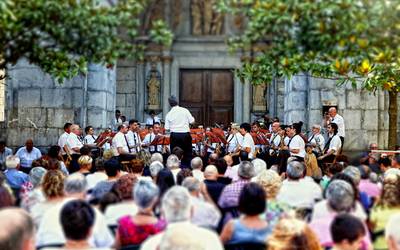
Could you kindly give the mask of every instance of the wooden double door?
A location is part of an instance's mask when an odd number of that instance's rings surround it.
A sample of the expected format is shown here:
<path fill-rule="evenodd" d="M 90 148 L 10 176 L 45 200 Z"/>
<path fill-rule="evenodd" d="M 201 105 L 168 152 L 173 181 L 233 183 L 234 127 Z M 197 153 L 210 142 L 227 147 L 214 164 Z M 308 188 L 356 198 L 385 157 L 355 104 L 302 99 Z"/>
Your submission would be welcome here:
<path fill-rule="evenodd" d="M 180 106 L 187 107 L 195 118 L 195 125 L 212 126 L 216 123 L 221 124 L 227 124 L 233 121 L 234 99 L 234 94 L 233 73 L 230 69 L 212 70 L 182 69 L 180 71 L 180 89 L 179 94 Z"/>

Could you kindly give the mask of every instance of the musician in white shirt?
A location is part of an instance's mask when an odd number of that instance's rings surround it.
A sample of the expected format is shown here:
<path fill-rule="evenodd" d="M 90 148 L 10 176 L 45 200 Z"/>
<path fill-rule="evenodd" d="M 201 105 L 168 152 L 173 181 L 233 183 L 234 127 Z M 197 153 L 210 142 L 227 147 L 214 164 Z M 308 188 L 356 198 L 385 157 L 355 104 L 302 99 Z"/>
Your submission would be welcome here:
<path fill-rule="evenodd" d="M 305 152 L 305 143 L 302 137 L 300 136 L 302 123 L 293 123 L 289 130 L 289 135 L 290 139 L 288 143 L 288 148 L 290 152 L 291 156 L 298 158 L 300 160 L 304 160 Z"/>
<path fill-rule="evenodd" d="M 92 146 L 96 146 L 96 144 L 95 142 L 97 138 L 98 137 L 94 135 L 94 128 L 91 126 L 87 126 L 85 129 L 86 136 L 84 138 L 84 144 L 87 145 Z"/>
<path fill-rule="evenodd" d="M 345 125 L 343 117 L 337 114 L 337 110 L 335 107 L 331 107 L 328 112 L 328 116 L 326 116 L 325 121 L 325 125 L 327 126 L 331 123 L 336 123 L 338 127 L 337 135 L 339 136 L 343 147 L 344 140 L 345 136 Z M 343 148 L 339 149 L 342 150 L 342 149 Z"/>
<path fill-rule="evenodd" d="M 240 128 L 238 124 L 232 124 L 230 134 L 227 139 L 227 152 L 230 153 L 235 153 L 241 145 L 241 144 L 243 140 L 243 136 L 240 134 L 239 129 Z"/>
<path fill-rule="evenodd" d="M 189 125 L 195 121 L 194 117 L 193 117 L 188 109 L 179 106 L 177 100 L 175 96 L 171 96 L 168 100 L 171 107 L 171 110 L 167 113 L 165 121 L 165 128 L 171 132 L 170 139 L 170 146 L 171 150 L 178 146 L 184 151 L 184 158 L 181 160 L 187 165 L 189 165 L 192 157 L 192 139 L 190 133 L 190 129 Z"/>
<path fill-rule="evenodd" d="M 160 123 L 156 122 L 155 122 L 152 127 L 153 127 L 152 132 L 151 132 L 144 137 L 142 144 L 143 146 L 148 147 L 150 153 L 154 153 L 157 152 L 161 153 L 163 148 L 163 145 L 159 145 L 155 146 L 154 145 L 150 145 L 154 140 L 156 137 L 160 135 Z"/>
<path fill-rule="evenodd" d="M 330 123 L 327 127 L 329 135 L 329 138 L 325 145 L 324 149 L 323 154 L 322 156 L 318 157 L 318 160 L 322 160 L 325 163 L 332 163 L 337 155 L 339 154 L 342 146 L 340 138 L 338 135 L 338 125 L 335 123 Z"/>
<path fill-rule="evenodd" d="M 64 148 L 67 150 L 70 155 L 71 155 L 72 159 L 70 163 L 69 173 L 72 173 L 77 171 L 80 169 L 79 165 L 77 161 L 80 156 L 80 150 L 83 146 L 83 144 L 80 138 L 81 133 L 80 126 L 76 124 L 72 124 L 70 128 L 71 132 L 68 137 Z"/>
<path fill-rule="evenodd" d="M 281 136 L 279 134 L 280 127 L 280 123 L 278 122 L 273 122 L 271 126 L 271 131 L 272 133 L 270 139 L 270 152 L 268 153 L 273 154 L 273 153 L 274 150 L 279 148 L 281 140 Z"/>
<path fill-rule="evenodd" d="M 155 124 L 153 123 L 157 123 L 161 124 L 160 119 L 158 116 L 157 117 L 154 110 L 152 110 L 149 112 L 149 116 L 146 120 L 146 127 L 151 127 Z"/>
<path fill-rule="evenodd" d="M 250 136 L 251 126 L 249 123 L 242 123 L 240 126 L 240 133 L 243 137 L 243 139 L 241 145 L 241 150 L 247 152 L 248 154 L 248 158 L 251 159 L 255 158 L 256 149 L 255 148 L 254 141 L 251 135 Z"/>
<path fill-rule="evenodd" d="M 139 125 L 140 127 L 138 120 L 132 119 L 129 122 L 129 129 L 126 135 L 128 142 L 129 147 L 131 151 L 131 153 L 136 154 L 141 150 L 141 140 L 138 132 L 139 130 Z"/>
<path fill-rule="evenodd" d="M 71 133 L 70 126 L 71 128 L 72 123 L 65 123 L 64 128 L 64 132 L 59 138 L 58 142 L 58 146 L 60 146 L 62 155 L 63 155 L 64 161 L 66 158 L 66 153 L 64 149 L 64 145 L 65 146 L 70 133 Z"/>
<path fill-rule="evenodd" d="M 313 147 L 314 149 L 312 150 L 319 154 L 320 153 L 322 153 L 322 151 L 325 145 L 325 140 L 321 133 L 320 134 L 321 128 L 322 127 L 318 124 L 314 124 L 312 127 L 312 133 L 310 137 L 308 139 L 308 143 L 310 143 Z"/>
<path fill-rule="evenodd" d="M 128 128 L 125 124 L 121 124 L 123 125 L 118 126 L 118 132 L 114 137 L 112 140 L 112 147 L 114 154 L 114 156 L 118 156 L 120 161 L 127 160 L 131 160 L 135 158 L 135 156 L 132 151 L 129 147 L 127 136 Z"/>

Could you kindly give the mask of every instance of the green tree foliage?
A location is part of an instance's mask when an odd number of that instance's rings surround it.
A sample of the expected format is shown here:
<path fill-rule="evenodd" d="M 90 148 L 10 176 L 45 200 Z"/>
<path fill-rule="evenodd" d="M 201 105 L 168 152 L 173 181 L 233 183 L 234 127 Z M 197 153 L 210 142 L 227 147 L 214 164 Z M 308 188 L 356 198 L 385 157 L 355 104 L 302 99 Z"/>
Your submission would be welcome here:
<path fill-rule="evenodd" d="M 234 51 L 242 51 L 251 52 L 252 60 L 244 64 L 242 69 L 238 71 L 238 75 L 249 80 L 254 84 L 269 82 L 275 77 L 290 77 L 305 71 L 312 76 L 337 79 L 339 84 L 350 82 L 355 87 L 361 86 L 362 88 L 373 92 L 379 89 L 387 90 L 390 96 L 389 119 L 389 146 L 393 147 L 396 143 L 397 135 L 397 95 L 400 90 L 400 2 L 396 0 L 220 0 L 217 6 L 221 12 L 240 13 L 246 16 L 247 24 L 245 32 L 239 36 L 229 39 L 230 48 Z"/>
<path fill-rule="evenodd" d="M 111 67 L 116 63 L 117 59 L 129 57 L 140 58 L 145 47 L 138 37 L 141 25 L 140 16 L 147 4 L 147 0 L 121 0 L 112 5 L 108 4 L 100 4 L 94 0 L 0 0 L 0 68 L 5 68 L 8 63 L 14 64 L 23 57 L 42 68 L 46 72 L 54 76 L 61 82 L 65 79 L 75 76 L 81 72 L 85 73 L 89 62 L 102 64 Z M 150 34 L 150 38 L 155 42 L 168 46 L 172 43 L 173 36 L 163 21 L 156 21 Z"/>

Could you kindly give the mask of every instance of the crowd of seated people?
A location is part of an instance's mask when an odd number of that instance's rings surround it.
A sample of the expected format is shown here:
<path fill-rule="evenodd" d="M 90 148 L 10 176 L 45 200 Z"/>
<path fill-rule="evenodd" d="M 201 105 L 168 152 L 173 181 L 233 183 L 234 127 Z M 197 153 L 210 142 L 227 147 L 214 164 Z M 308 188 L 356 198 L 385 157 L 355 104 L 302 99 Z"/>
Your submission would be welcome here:
<path fill-rule="evenodd" d="M 0 172 L 0 250 L 41 249 L 202 249 L 218 250 L 223 249 L 274 249 L 278 250 L 295 249 L 306 250 L 329 249 L 391 249 L 400 249 L 400 155 L 367 154 L 350 163 L 343 155 L 316 175 L 309 173 L 314 171 L 296 157 L 289 157 L 284 170 L 269 166 L 261 159 L 249 159 L 246 154 L 239 155 L 239 164 L 234 164 L 230 155 L 222 156 L 212 153 L 206 163 L 199 157 L 193 158 L 190 166 L 180 164 L 179 148 L 166 159 L 159 153 L 155 152 L 147 163 L 137 160 L 122 164 L 107 153 L 94 160 L 90 152 L 77 159 L 80 169 L 70 175 L 62 160 L 57 158 L 60 149 L 52 146 L 49 151 L 51 158 L 34 163 L 29 171 L 22 166 L 18 155 L 6 156 L 4 170 Z"/>

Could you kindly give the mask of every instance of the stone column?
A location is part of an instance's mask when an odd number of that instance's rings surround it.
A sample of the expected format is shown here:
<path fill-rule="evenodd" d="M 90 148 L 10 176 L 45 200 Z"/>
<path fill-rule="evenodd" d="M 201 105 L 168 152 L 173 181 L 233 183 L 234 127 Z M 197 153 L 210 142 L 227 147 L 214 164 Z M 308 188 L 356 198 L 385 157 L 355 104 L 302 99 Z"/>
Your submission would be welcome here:
<path fill-rule="evenodd" d="M 251 117 L 250 115 L 251 109 L 251 99 L 252 101 L 251 94 L 251 87 L 252 87 L 248 80 L 247 79 L 243 85 L 243 92 L 242 96 L 243 100 L 243 114 L 242 121 L 245 122 L 252 122 L 250 121 Z"/>
<path fill-rule="evenodd" d="M 166 53 L 166 54 L 163 58 L 163 73 L 162 92 L 162 111 L 164 119 L 169 109 L 168 97 L 170 96 L 171 74 L 171 66 L 172 58 L 169 54 L 171 53 Z"/>
<path fill-rule="evenodd" d="M 111 126 L 112 122 L 112 118 L 115 111 L 115 107 L 116 79 L 115 68 L 108 69 L 103 66 L 95 64 L 90 64 L 89 66 L 87 78 L 87 96 L 86 94 L 87 102 L 87 107 L 82 107 L 87 109 L 87 124 L 82 124 L 82 126 L 90 125 L 96 128 L 105 128 Z"/>
<path fill-rule="evenodd" d="M 296 122 L 303 121 L 304 123 L 303 127 L 307 129 L 307 123 L 305 114 L 308 108 L 307 97 L 307 75 L 298 75 L 293 77 L 290 79 L 285 79 L 284 116 L 284 124 L 290 124 Z"/>
<path fill-rule="evenodd" d="M 137 78 L 136 87 L 136 91 L 137 95 L 136 102 L 136 108 L 135 112 L 136 112 L 135 116 L 139 121 L 143 121 L 144 117 L 144 106 L 146 90 L 145 87 L 145 62 L 141 61 L 137 63 L 136 80 Z"/>

